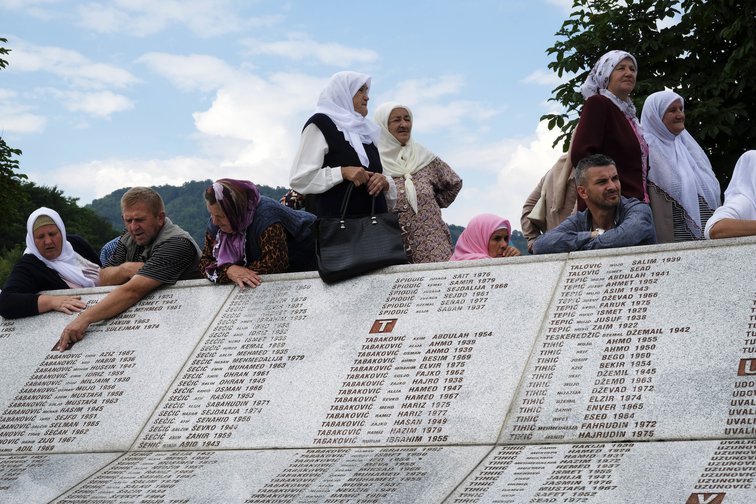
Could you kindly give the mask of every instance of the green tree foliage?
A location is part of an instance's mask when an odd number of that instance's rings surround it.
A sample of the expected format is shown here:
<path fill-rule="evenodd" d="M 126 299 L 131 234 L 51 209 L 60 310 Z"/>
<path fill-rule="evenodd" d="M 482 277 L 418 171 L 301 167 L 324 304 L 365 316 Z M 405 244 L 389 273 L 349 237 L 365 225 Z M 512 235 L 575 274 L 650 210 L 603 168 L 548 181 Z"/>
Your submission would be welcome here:
<path fill-rule="evenodd" d="M 1 196 L 0 201 L 0 238 L 0 255 L 8 248 L 5 244 L 18 228 L 18 222 L 24 218 L 20 208 L 24 202 L 23 194 L 20 190 L 20 184 L 27 176 L 18 172 L 19 166 L 19 160 L 13 158 L 22 155 L 21 150 L 10 147 L 3 138 L 0 131 L 0 192 Z M 11 51 L 4 47 L 0 46 L 0 56 L 6 55 Z M 8 61 L 0 57 L 0 69 L 6 68 Z M 8 39 L 0 38 L 0 43 L 5 43 Z"/>
<path fill-rule="evenodd" d="M 746 150 L 756 147 L 756 129 L 749 124 L 751 118 L 756 117 L 756 101 L 751 98 L 748 87 L 752 80 L 750 74 L 756 63 L 756 3 L 749 0 L 725 0 L 714 2 L 700 0 L 574 0 L 571 14 L 557 33 L 558 41 L 546 52 L 555 58 L 548 66 L 560 75 L 575 75 L 570 80 L 554 89 L 552 100 L 564 105 L 566 113 L 543 115 L 550 129 L 559 128 L 562 132 L 556 141 L 566 149 L 578 119 L 578 113 L 584 100 L 578 90 L 592 66 L 602 54 L 612 49 L 621 49 L 632 53 L 638 61 L 638 79 L 633 98 L 639 112 L 646 97 L 654 92 L 670 88 L 685 98 L 686 127 L 706 151 L 724 189 L 738 157 Z"/>

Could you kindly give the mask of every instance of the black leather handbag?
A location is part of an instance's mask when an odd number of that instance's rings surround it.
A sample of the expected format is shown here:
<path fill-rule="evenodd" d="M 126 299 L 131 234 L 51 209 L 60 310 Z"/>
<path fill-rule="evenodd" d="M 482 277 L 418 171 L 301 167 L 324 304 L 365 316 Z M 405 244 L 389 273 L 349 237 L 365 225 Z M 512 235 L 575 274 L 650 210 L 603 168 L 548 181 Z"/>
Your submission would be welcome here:
<path fill-rule="evenodd" d="M 402 232 L 396 213 L 390 212 L 375 215 L 375 197 L 372 198 L 371 215 L 362 217 L 346 218 L 346 211 L 354 184 L 349 185 L 342 201 L 341 217 L 319 218 L 313 223 L 316 235 L 316 252 L 318 271 L 323 281 L 330 284 L 354 277 L 386 266 L 407 263 L 407 258 L 402 237 Z"/>

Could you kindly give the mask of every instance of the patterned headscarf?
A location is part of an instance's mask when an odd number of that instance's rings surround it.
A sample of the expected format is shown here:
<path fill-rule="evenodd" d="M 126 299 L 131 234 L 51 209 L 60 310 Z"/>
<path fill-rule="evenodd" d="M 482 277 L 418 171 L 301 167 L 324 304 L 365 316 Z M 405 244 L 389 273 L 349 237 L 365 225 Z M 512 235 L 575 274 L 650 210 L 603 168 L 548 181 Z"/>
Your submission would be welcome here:
<path fill-rule="evenodd" d="M 435 158 L 435 154 L 420 144 L 413 141 L 411 136 L 404 147 L 391 133 L 388 129 L 388 120 L 391 113 L 394 109 L 401 108 L 406 109 L 412 119 L 412 111 L 408 106 L 393 102 L 387 102 L 378 107 L 374 115 L 374 120 L 381 129 L 381 135 L 377 145 L 379 151 L 384 174 L 394 177 L 405 177 L 405 192 L 408 202 L 415 213 L 418 212 L 416 190 L 412 178 L 413 174 L 430 163 Z"/>
<path fill-rule="evenodd" d="M 216 267 L 226 264 L 244 264 L 246 260 L 246 231 L 253 221 L 255 211 L 259 202 L 260 196 L 257 187 L 251 181 L 228 179 L 220 179 L 206 189 L 206 193 L 211 194 L 226 216 L 233 231 L 232 233 L 223 232 L 219 228 L 215 238 L 215 244 L 213 248 L 213 256 L 217 260 L 206 268 L 206 272 L 209 277 L 214 276 Z"/>
<path fill-rule="evenodd" d="M 315 112 L 327 115 L 334 123 L 357 153 L 364 167 L 369 167 L 369 161 L 363 145 L 377 142 L 380 136 L 380 129 L 373 123 L 354 110 L 353 97 L 362 86 L 367 85 L 370 89 L 371 77 L 365 74 L 349 71 L 343 71 L 335 74 L 331 77 L 319 97 Z"/>
<path fill-rule="evenodd" d="M 701 147 L 685 129 L 678 135 L 672 134 L 662 120 L 668 108 L 678 100 L 683 107 L 684 99 L 673 91 L 661 91 L 652 94 L 647 98 L 643 106 L 641 121 L 645 138 L 649 148 L 649 168 L 648 180 L 659 187 L 684 209 L 687 226 L 696 237 L 703 238 L 698 196 L 703 197 L 709 207 L 715 209 L 720 206 L 720 185 L 714 174 L 710 161 Z"/>
<path fill-rule="evenodd" d="M 97 285 L 96 281 L 85 276 L 82 268 L 85 260 L 75 252 L 71 244 L 67 240 L 66 229 L 60 216 L 56 211 L 45 207 L 40 207 L 31 214 L 27 220 L 26 248 L 23 254 L 32 254 L 50 268 L 55 270 L 68 285 L 83 287 L 91 287 Z M 52 260 L 45 259 L 38 249 L 34 241 L 34 223 L 41 215 L 51 218 L 61 234 L 62 246 L 60 255 Z"/>
<path fill-rule="evenodd" d="M 511 237 L 511 226 L 508 220 L 492 214 L 480 214 L 471 219 L 468 225 L 458 238 L 453 255 L 451 256 L 450 261 L 485 259 L 491 258 L 488 252 L 488 245 L 492 234 L 499 229 L 507 229 L 509 236 L 507 243 Z"/>
<path fill-rule="evenodd" d="M 638 67 L 637 62 L 634 56 L 627 52 L 618 50 L 612 50 L 603 55 L 593 67 L 585 81 L 581 87 L 581 92 L 585 99 L 597 94 L 600 94 L 608 98 L 630 118 L 637 122 L 637 113 L 634 105 L 630 99 L 622 100 L 616 96 L 607 89 L 611 75 L 615 67 L 624 59 L 630 58 L 637 69 Z"/>

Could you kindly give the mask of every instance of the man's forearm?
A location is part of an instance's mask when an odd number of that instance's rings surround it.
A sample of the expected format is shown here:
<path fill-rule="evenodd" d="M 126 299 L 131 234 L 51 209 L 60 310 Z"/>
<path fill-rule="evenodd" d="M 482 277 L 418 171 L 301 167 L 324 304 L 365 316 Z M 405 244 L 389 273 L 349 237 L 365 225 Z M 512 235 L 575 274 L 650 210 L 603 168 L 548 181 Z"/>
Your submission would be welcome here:
<path fill-rule="evenodd" d="M 116 266 L 101 268 L 99 276 L 101 286 L 116 285 L 120 285 L 124 284 L 130 280 L 142 266 L 145 263 L 139 262 L 129 262 Z"/>
<path fill-rule="evenodd" d="M 90 324 L 111 318 L 125 311 L 139 301 L 150 292 L 162 284 L 158 281 L 142 276 L 134 276 L 131 280 L 112 291 L 96 304 L 83 311 L 79 316 L 83 322 Z"/>

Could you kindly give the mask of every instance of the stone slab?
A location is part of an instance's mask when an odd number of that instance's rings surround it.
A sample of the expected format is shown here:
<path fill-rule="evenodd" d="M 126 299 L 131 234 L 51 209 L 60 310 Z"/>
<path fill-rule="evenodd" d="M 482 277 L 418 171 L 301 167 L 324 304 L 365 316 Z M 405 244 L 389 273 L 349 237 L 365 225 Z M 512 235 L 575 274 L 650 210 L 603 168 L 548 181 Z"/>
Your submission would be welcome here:
<path fill-rule="evenodd" d="M 547 315 L 501 437 L 500 443 L 671 439 L 756 437 L 756 261 L 756 244 L 734 247 L 722 246 L 666 248 L 647 247 L 622 255 L 571 255 Z"/>
<path fill-rule="evenodd" d="M 211 322 L 232 288 L 206 284 L 201 287 L 159 289 L 116 318 L 92 326 L 83 340 L 64 353 L 51 350 L 71 317 L 55 312 L 28 318 L 2 321 L 0 340 L 4 361 L 13 363 L 0 369 L 0 453 L 121 451 L 128 449 Z M 82 299 L 91 305 L 103 298 L 105 289 L 81 291 Z"/>
<path fill-rule="evenodd" d="M 756 440 L 715 440 L 638 443 L 607 443 L 512 445 L 498 447 L 446 502 L 450 504 L 494 502 L 502 504 L 545 503 L 584 503 L 588 504 L 629 503 L 731 504 L 747 504 L 756 502 Z"/>
<path fill-rule="evenodd" d="M 55 502 L 59 504 L 129 503 L 146 500 L 152 502 L 202 502 L 251 503 L 292 502 L 317 504 L 327 502 L 396 503 L 424 503 L 441 502 L 454 488 L 490 451 L 490 447 L 476 446 L 472 447 L 407 447 L 316 449 L 302 450 L 131 452 Z"/>
<path fill-rule="evenodd" d="M 46 503 L 59 496 L 114 460 L 121 454 L 113 453 L 89 453 L 87 454 L 45 454 L 23 455 L 0 455 L 0 502 L 9 503 L 23 503 L 27 504 Z"/>
<path fill-rule="evenodd" d="M 401 445 L 427 445 L 495 442 L 562 267 L 560 261 L 497 261 L 373 275 L 331 286 L 313 277 L 292 281 L 266 282 L 254 290 L 236 290 L 143 432 L 135 447 L 142 450 Z"/>

